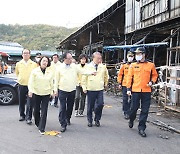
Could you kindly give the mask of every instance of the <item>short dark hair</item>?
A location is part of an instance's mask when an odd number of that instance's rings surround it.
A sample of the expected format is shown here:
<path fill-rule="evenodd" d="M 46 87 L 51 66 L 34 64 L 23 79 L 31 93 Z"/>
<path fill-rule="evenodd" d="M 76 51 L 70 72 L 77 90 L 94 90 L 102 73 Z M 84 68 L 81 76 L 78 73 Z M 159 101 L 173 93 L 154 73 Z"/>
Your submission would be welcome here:
<path fill-rule="evenodd" d="M 86 54 L 81 54 L 79 57 L 78 61 L 79 59 L 79 63 L 81 59 L 84 58 L 86 59 L 86 62 L 88 62 L 88 59 Z"/>
<path fill-rule="evenodd" d="M 69 54 L 73 55 L 69 52 L 65 52 L 62 56 L 62 59 L 66 59 L 68 54 Z"/>
<path fill-rule="evenodd" d="M 53 54 L 51 58 L 54 58 L 52 57 L 57 56 L 59 59 L 59 55 L 57 54 Z"/>
<path fill-rule="evenodd" d="M 137 52 L 146 53 L 146 49 L 144 47 L 140 47 L 136 49 L 135 52 L 136 53 Z"/>
<path fill-rule="evenodd" d="M 22 55 L 24 51 L 24 50 L 28 50 L 30 55 L 31 51 L 30 50 L 25 48 L 25 49 L 22 50 Z"/>
<path fill-rule="evenodd" d="M 39 52 L 35 54 L 37 55 L 35 56 L 39 56 L 43 55 Z"/>
<path fill-rule="evenodd" d="M 51 64 L 49 57 L 45 56 L 42 56 L 39 61 L 38 63 L 40 67 L 40 64 L 42 60 L 44 57 L 48 59 L 48 63 L 47 67 L 49 67 Z"/>

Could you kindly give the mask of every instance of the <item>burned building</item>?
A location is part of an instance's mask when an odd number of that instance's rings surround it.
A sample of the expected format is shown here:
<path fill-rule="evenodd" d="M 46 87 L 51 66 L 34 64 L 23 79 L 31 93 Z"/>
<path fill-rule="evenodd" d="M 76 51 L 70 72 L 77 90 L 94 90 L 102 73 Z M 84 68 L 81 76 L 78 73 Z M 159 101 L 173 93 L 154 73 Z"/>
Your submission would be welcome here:
<path fill-rule="evenodd" d="M 107 64 L 116 64 L 126 59 L 126 55 L 127 51 L 132 47 L 136 47 L 139 45 L 145 46 L 147 51 L 147 58 L 155 63 L 156 66 L 162 70 L 162 76 L 160 76 L 161 81 L 157 83 L 163 85 L 162 90 L 162 100 L 160 93 L 157 95 L 158 101 L 160 101 L 168 108 L 174 109 L 180 111 L 178 107 L 180 102 L 180 58 L 180 0 L 119 0 L 109 8 L 95 18 L 84 26 L 61 42 L 58 49 L 62 51 L 67 50 L 74 50 L 76 57 L 81 53 L 85 53 L 91 57 L 91 54 L 95 51 L 100 51 L 103 55 L 103 61 Z"/>
<path fill-rule="evenodd" d="M 118 0 L 117 2 L 98 16 L 61 42 L 58 48 L 60 51 L 67 50 L 73 50 L 77 57 L 81 52 L 88 54 L 89 56 L 95 51 L 99 51 L 103 53 L 104 62 L 109 63 L 118 63 L 124 59 L 124 50 L 121 49 L 117 50 L 117 49 L 107 52 L 103 52 L 103 46 L 124 45 L 143 44 L 161 42 L 169 42 L 169 46 L 166 46 L 158 48 L 147 48 L 148 52 L 148 58 L 156 62 L 156 66 L 165 65 L 166 61 L 166 51 L 167 47 L 179 46 L 180 14 L 180 1 L 174 0 L 133 0 L 129 1 L 125 0 Z M 157 58 L 157 57 L 161 56 L 161 59 Z"/>
<path fill-rule="evenodd" d="M 126 44 L 137 44 L 159 42 L 169 42 L 169 46 L 167 46 L 163 48 L 150 48 L 149 51 L 149 58 L 153 60 L 153 53 L 155 58 L 154 60 L 158 66 L 167 64 L 166 63 L 166 51 L 167 47 L 172 47 L 179 46 L 180 44 L 179 39 L 180 41 L 180 34 L 179 36 L 180 26 L 180 1 L 174 0 L 134 0 L 130 1 L 126 1 L 126 11 L 125 32 Z"/>
<path fill-rule="evenodd" d="M 124 41 L 125 37 L 124 38 L 125 18 L 125 0 L 119 0 L 109 8 L 105 11 L 96 17 L 91 21 L 85 25 L 84 26 L 61 42 L 60 41 L 60 46 L 57 48 L 61 51 L 68 50 L 74 50 L 77 57 L 81 52 L 85 53 L 90 56 L 94 51 L 98 51 L 102 52 L 103 48 L 103 46 L 110 45 L 115 45 L 119 43 L 120 42 Z"/>

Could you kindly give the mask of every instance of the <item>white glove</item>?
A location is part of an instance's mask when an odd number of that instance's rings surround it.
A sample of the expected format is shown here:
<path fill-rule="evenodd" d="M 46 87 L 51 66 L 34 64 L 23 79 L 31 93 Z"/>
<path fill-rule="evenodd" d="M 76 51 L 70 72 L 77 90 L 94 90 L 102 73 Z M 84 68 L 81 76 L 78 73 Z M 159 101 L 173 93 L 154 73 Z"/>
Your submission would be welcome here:
<path fill-rule="evenodd" d="M 128 96 L 132 95 L 131 92 L 132 91 L 127 91 L 127 95 L 130 95 Z"/>
<path fill-rule="evenodd" d="M 154 84 L 153 83 L 151 80 L 148 84 L 149 88 L 150 87 Z"/>

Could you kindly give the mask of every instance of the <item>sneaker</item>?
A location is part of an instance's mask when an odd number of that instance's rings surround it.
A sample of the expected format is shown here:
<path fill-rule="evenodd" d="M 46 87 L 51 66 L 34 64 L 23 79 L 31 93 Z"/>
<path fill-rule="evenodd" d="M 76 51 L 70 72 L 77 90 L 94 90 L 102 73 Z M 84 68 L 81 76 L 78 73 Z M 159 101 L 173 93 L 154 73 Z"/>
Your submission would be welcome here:
<path fill-rule="evenodd" d="M 129 124 L 128 122 L 129 128 L 133 128 L 134 122 L 129 120 Z"/>
<path fill-rule="evenodd" d="M 66 127 L 61 126 L 60 131 L 61 132 L 65 132 L 66 131 Z"/>
<path fill-rule="evenodd" d="M 79 113 L 78 116 L 83 117 L 84 116 L 83 113 Z"/>
<path fill-rule="evenodd" d="M 22 116 L 20 116 L 19 121 L 24 121 L 26 119 Z"/>
<path fill-rule="evenodd" d="M 66 119 L 66 121 L 67 125 L 71 125 L 70 119 Z"/>
<path fill-rule="evenodd" d="M 146 132 L 145 134 L 144 130 L 139 130 L 139 135 L 143 137 L 146 137 Z"/>
<path fill-rule="evenodd" d="M 78 115 L 78 110 L 75 110 L 75 115 L 73 116 L 77 117 Z"/>
<path fill-rule="evenodd" d="M 28 119 L 27 121 L 26 119 L 26 123 L 29 125 L 33 124 L 32 123 L 32 121 Z"/>
<path fill-rule="evenodd" d="M 92 122 L 88 122 L 88 127 L 92 127 Z"/>
<path fill-rule="evenodd" d="M 45 131 L 40 131 L 39 129 L 39 133 L 42 135 L 46 134 L 45 133 Z"/>
<path fill-rule="evenodd" d="M 58 105 L 56 104 L 54 104 L 54 107 L 58 108 Z"/>
<path fill-rule="evenodd" d="M 124 114 L 124 119 L 129 120 L 129 115 L 128 114 Z"/>
<path fill-rule="evenodd" d="M 97 121 L 96 119 L 95 124 L 97 127 L 100 127 L 100 123 L 98 119 Z"/>

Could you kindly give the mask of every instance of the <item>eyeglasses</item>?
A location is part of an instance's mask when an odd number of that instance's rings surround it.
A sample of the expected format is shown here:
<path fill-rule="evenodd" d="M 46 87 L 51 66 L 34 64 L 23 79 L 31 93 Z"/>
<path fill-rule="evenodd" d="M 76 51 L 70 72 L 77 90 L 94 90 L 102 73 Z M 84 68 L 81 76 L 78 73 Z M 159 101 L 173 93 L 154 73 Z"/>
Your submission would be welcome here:
<path fill-rule="evenodd" d="M 26 53 L 26 52 L 22 54 L 27 55 L 31 53 Z"/>
<path fill-rule="evenodd" d="M 72 58 L 65 58 L 68 60 L 72 60 Z"/>

